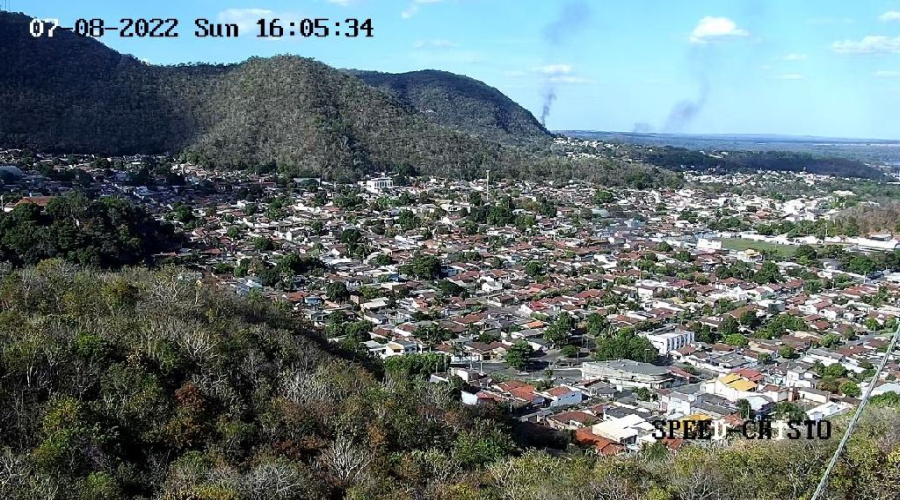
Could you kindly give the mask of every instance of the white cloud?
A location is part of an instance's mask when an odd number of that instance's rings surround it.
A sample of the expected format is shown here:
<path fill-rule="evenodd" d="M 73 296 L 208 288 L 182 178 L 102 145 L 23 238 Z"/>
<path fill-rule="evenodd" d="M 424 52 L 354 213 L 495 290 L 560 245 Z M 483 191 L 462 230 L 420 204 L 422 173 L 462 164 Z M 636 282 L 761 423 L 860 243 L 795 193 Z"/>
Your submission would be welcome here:
<path fill-rule="evenodd" d="M 900 22 L 900 11 L 889 11 L 882 14 L 878 19 L 883 22 Z"/>
<path fill-rule="evenodd" d="M 786 61 L 804 61 L 809 57 L 805 54 L 792 53 L 785 56 L 784 59 Z"/>
<path fill-rule="evenodd" d="M 804 79 L 803 75 L 791 73 L 792 74 L 784 74 L 771 77 L 776 80 L 793 81 L 802 80 Z"/>
<path fill-rule="evenodd" d="M 842 54 L 877 54 L 900 53 L 900 37 L 893 38 L 886 36 L 866 36 L 862 40 L 856 41 L 851 40 L 837 41 L 832 44 L 832 50 L 837 53 Z"/>
<path fill-rule="evenodd" d="M 540 66 L 532 68 L 532 71 L 540 73 L 547 76 L 558 76 L 568 74 L 572 72 L 572 66 L 565 64 L 550 64 L 548 65 Z"/>
<path fill-rule="evenodd" d="M 413 0 L 401 14 L 402 19 L 407 19 L 411 18 L 417 14 L 421 8 L 422 5 L 439 3 L 444 0 Z"/>
<path fill-rule="evenodd" d="M 596 82 L 590 79 L 574 76 L 554 76 L 549 78 L 549 82 L 553 83 L 566 84 L 592 84 Z"/>
<path fill-rule="evenodd" d="M 419 40 L 413 43 L 415 48 L 424 48 L 428 47 L 437 48 L 454 48 L 458 45 L 448 40 L 434 39 L 432 40 Z"/>
<path fill-rule="evenodd" d="M 874 72 L 874 76 L 882 78 L 900 78 L 900 71 L 888 70 L 884 70 L 880 71 Z"/>
<path fill-rule="evenodd" d="M 346 7 L 354 0 L 326 0 L 328 4 L 329 3 L 334 4 Z"/>
<path fill-rule="evenodd" d="M 722 17 L 712 17 L 708 16 L 701 19 L 690 35 L 690 43 L 701 44 L 713 41 L 731 38 L 748 36 L 749 34 L 746 30 L 738 28 L 736 23 L 730 19 Z"/>

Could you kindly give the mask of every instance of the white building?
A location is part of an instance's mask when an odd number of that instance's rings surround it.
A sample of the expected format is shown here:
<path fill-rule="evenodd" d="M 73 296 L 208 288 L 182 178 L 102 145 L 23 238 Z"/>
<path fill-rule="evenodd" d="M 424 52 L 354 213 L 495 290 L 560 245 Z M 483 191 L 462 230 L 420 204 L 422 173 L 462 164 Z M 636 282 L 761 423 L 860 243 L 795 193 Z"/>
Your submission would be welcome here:
<path fill-rule="evenodd" d="M 372 179 L 365 181 L 365 186 L 368 191 L 376 193 L 384 190 L 393 188 L 394 184 L 392 179 L 388 177 L 381 177 L 379 178 Z"/>
<path fill-rule="evenodd" d="M 722 240 L 712 240 L 704 238 L 699 238 L 697 244 L 697 250 L 717 251 L 722 249 Z"/>
<path fill-rule="evenodd" d="M 666 356 L 670 351 L 679 349 L 688 345 L 694 342 L 694 332 L 677 328 L 667 331 L 654 332 L 644 334 L 645 338 L 656 348 L 661 356 Z"/>

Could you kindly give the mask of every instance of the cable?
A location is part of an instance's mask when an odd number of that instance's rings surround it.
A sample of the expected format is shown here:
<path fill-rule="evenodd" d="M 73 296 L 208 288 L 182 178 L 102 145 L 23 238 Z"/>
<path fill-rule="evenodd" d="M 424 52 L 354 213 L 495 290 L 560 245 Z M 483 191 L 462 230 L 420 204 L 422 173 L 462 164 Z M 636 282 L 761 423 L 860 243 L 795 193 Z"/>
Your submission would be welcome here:
<path fill-rule="evenodd" d="M 898 324 L 884 357 L 881 362 L 870 383 L 853 417 L 850 422 L 840 443 L 825 471 L 811 500 L 818 500 L 821 495 L 825 492 L 830 474 L 850 437 L 862 413 L 879 378 L 896 346 L 897 342 L 900 337 L 900 324 Z"/>

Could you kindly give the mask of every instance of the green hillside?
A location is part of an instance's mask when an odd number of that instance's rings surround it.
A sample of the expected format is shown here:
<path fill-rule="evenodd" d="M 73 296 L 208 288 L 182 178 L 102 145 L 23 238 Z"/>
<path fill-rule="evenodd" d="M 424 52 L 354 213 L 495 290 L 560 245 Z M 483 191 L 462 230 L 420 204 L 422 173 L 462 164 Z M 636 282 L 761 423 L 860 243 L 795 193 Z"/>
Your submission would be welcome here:
<path fill-rule="evenodd" d="M 350 72 L 368 84 L 382 90 L 395 97 L 403 103 L 417 110 L 434 123 L 488 139 L 508 143 L 519 143 L 547 139 L 550 135 L 534 116 L 498 90 L 472 78 L 443 71 L 425 70 L 399 74 L 365 71 L 354 71 Z"/>

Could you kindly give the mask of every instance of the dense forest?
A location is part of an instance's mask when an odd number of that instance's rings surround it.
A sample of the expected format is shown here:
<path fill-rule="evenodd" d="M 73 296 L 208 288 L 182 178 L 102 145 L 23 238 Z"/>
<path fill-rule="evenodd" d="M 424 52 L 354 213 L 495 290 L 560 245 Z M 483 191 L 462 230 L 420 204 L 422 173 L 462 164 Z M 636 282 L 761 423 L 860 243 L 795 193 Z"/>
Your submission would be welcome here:
<path fill-rule="evenodd" d="M 804 172 L 825 175 L 881 180 L 885 178 L 884 173 L 859 161 L 850 159 L 815 156 L 807 153 L 779 151 L 735 151 L 719 153 L 714 156 L 703 152 L 668 146 L 648 148 L 636 148 L 633 154 L 635 158 L 647 163 L 675 170 L 708 170 L 724 172 L 787 171 L 796 172 Z"/>
<path fill-rule="evenodd" d="M 180 239 L 171 226 L 158 222 L 142 208 L 122 199 L 111 197 L 89 200 L 76 192 L 51 199 L 45 209 L 33 203 L 21 203 L 8 213 L 0 213 L 0 262 L 5 261 L 17 265 L 35 264 L 47 258 L 60 258 L 79 264 L 104 268 L 115 268 L 149 262 L 153 254 L 179 248 Z"/>
<path fill-rule="evenodd" d="M 549 134 L 533 115 L 498 90 L 472 78 L 443 71 L 426 70 L 399 74 L 365 71 L 349 71 L 369 85 L 384 91 L 423 114 L 426 118 L 441 125 L 496 141 L 516 144 L 549 138 Z"/>
<path fill-rule="evenodd" d="M 655 445 L 636 455 L 602 459 L 569 447 L 563 455 L 534 447 L 565 442 L 536 442 L 534 433 L 510 422 L 499 409 L 463 407 L 458 400 L 458 385 L 429 383 L 407 366 L 380 366 L 375 360 L 359 360 L 331 345 L 278 304 L 254 295 L 246 298 L 198 285 L 176 268 L 105 273 L 77 268 L 58 260 L 47 260 L 36 266 L 14 271 L 0 267 L 0 496 L 7 498 L 319 499 L 324 498 L 377 499 L 631 499 L 798 498 L 812 490 L 836 441 L 739 442 L 729 447 L 684 448 L 675 455 Z M 882 397 L 868 411 L 833 475 L 832 498 L 895 498 L 900 491 L 900 402 Z"/>

